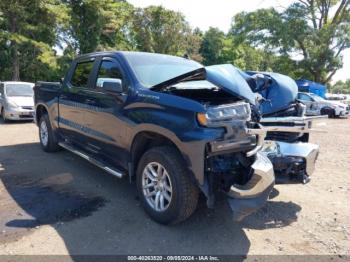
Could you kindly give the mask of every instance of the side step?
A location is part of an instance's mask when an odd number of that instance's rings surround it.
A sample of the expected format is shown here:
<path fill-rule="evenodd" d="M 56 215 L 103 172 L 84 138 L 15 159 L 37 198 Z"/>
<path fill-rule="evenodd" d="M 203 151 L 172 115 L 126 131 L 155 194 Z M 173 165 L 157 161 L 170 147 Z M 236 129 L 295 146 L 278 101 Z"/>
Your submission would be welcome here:
<path fill-rule="evenodd" d="M 113 168 L 109 166 L 102 161 L 100 161 L 92 157 L 87 154 L 80 151 L 75 147 L 67 143 L 63 142 L 59 142 L 59 145 L 63 148 L 83 158 L 87 160 L 91 163 L 111 174 L 119 178 L 122 178 L 125 174 L 118 170 L 116 170 L 113 166 Z"/>

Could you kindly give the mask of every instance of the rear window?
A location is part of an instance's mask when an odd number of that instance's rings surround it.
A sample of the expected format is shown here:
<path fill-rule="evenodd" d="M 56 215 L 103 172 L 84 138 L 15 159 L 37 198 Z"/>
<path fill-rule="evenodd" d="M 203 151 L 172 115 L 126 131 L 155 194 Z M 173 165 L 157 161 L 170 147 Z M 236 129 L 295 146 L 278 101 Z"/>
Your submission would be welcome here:
<path fill-rule="evenodd" d="M 76 87 L 87 87 L 89 76 L 92 70 L 93 66 L 93 60 L 92 62 L 88 62 L 78 63 L 76 67 L 73 75 L 71 80 L 71 84 Z"/>

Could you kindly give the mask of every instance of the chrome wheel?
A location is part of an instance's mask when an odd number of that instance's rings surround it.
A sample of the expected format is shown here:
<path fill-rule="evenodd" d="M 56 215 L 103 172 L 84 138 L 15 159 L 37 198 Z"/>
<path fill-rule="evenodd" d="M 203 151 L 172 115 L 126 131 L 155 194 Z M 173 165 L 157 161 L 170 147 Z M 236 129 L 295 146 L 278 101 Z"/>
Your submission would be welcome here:
<path fill-rule="evenodd" d="M 143 193 L 145 198 L 147 202 L 150 206 L 152 208 L 156 211 L 161 212 L 165 211 L 169 206 L 171 202 L 172 198 L 172 186 L 170 178 L 168 173 L 166 169 L 160 164 L 156 162 L 150 162 L 144 169 L 142 175 L 142 183 Z"/>
<path fill-rule="evenodd" d="M 41 141 L 44 146 L 47 146 L 48 142 L 48 130 L 47 125 L 45 121 L 42 121 L 40 125 L 40 135 Z"/>

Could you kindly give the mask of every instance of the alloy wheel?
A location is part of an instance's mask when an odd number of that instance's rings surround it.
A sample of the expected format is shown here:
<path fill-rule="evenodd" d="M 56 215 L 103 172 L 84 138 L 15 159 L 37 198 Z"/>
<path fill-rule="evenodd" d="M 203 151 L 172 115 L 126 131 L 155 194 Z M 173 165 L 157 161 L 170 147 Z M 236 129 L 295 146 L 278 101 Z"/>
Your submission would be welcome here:
<path fill-rule="evenodd" d="M 47 125 L 45 121 L 42 121 L 40 125 L 40 135 L 41 141 L 44 146 L 47 146 L 48 142 L 48 130 Z"/>
<path fill-rule="evenodd" d="M 144 169 L 142 175 L 142 185 L 144 197 L 151 208 L 158 212 L 162 212 L 166 210 L 169 206 L 171 202 L 173 194 L 173 190 L 171 182 L 170 177 L 166 169 L 160 163 L 154 162 L 150 162 Z"/>

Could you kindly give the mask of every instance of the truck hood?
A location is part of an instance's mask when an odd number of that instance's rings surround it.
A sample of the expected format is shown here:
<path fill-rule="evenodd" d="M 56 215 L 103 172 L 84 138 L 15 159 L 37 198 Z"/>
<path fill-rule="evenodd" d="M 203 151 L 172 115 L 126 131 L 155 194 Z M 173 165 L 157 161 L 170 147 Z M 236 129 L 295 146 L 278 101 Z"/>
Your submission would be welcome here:
<path fill-rule="evenodd" d="M 187 73 L 168 80 L 151 87 L 151 89 L 155 91 L 159 91 L 164 88 L 169 87 L 182 82 L 200 80 L 206 80 L 210 82 L 229 93 L 233 95 L 243 99 L 250 103 L 255 105 L 256 101 L 256 95 L 253 93 L 245 79 L 243 78 L 238 69 L 230 64 L 224 64 L 222 65 L 217 65 L 200 68 Z"/>
<path fill-rule="evenodd" d="M 7 100 L 10 102 L 14 103 L 18 106 L 22 107 L 25 106 L 29 106 L 33 107 L 34 105 L 34 101 L 33 97 L 21 96 L 16 96 L 12 97 L 7 97 Z"/>
<path fill-rule="evenodd" d="M 298 87 L 296 83 L 293 79 L 288 76 L 277 73 L 271 72 L 260 72 L 248 71 L 243 73 L 246 78 L 258 73 L 262 74 L 267 77 L 271 78 L 271 82 L 267 88 L 263 90 L 259 91 L 259 93 L 265 100 L 260 105 L 260 111 L 264 114 L 268 114 L 283 110 L 289 107 L 289 105 L 295 101 L 297 97 L 298 91 Z"/>

